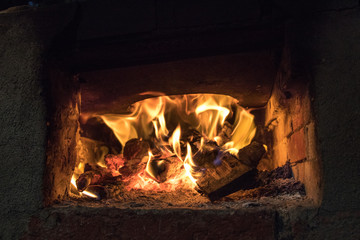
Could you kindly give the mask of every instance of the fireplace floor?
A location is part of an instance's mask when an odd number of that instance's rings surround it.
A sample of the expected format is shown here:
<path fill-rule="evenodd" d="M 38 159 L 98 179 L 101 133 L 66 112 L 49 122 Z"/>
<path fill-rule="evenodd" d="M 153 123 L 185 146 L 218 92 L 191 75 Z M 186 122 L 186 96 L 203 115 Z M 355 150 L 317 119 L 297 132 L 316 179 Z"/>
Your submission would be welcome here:
<path fill-rule="evenodd" d="M 279 195 L 275 197 L 269 197 L 253 198 L 245 197 L 245 198 L 238 193 L 230 195 L 221 201 L 212 202 L 195 192 L 189 191 L 181 191 L 183 192 L 173 194 L 169 193 L 150 193 L 152 192 L 144 193 L 139 192 L 129 197 L 123 197 L 123 201 L 112 199 L 99 201 L 75 200 L 65 201 L 57 206 L 61 207 L 68 206 L 73 206 L 92 207 L 96 208 L 101 207 L 113 207 L 121 209 L 150 209 L 177 208 L 200 209 L 238 209 L 252 207 L 257 207 L 294 205 L 299 205 L 299 203 L 309 201 L 306 196 L 301 195 L 300 193 Z"/>
<path fill-rule="evenodd" d="M 243 206 L 258 206 L 270 203 L 273 203 L 296 199 L 298 200 L 302 200 L 306 199 L 304 190 L 302 184 L 292 178 L 288 179 L 278 179 L 274 180 L 270 183 L 260 187 L 248 190 L 241 190 L 227 196 L 218 201 L 212 202 L 206 197 L 198 193 L 197 191 L 188 189 L 181 189 L 177 191 L 168 192 L 164 191 L 135 190 L 114 192 L 114 197 L 110 199 L 105 199 L 98 201 L 92 199 L 80 198 L 76 198 L 63 203 L 66 205 L 72 204 L 76 205 L 93 206 L 109 205 L 121 208 L 205 208 L 238 208 Z"/>
<path fill-rule="evenodd" d="M 293 223 L 302 225 L 302 220 L 316 214 L 316 209 L 312 200 L 306 197 L 303 184 L 293 178 L 281 178 L 288 175 L 289 165 L 276 169 L 269 173 L 259 174 L 259 179 L 268 180 L 265 184 L 253 189 L 238 191 L 225 197 L 218 201 L 212 202 L 206 197 L 193 190 L 182 189 L 170 192 L 148 191 L 149 190 L 113 191 L 115 198 L 98 200 L 83 198 L 74 198 L 44 209 L 31 220 L 28 233 L 24 239 L 127 239 L 240 239 L 284 239 L 291 234 Z"/>

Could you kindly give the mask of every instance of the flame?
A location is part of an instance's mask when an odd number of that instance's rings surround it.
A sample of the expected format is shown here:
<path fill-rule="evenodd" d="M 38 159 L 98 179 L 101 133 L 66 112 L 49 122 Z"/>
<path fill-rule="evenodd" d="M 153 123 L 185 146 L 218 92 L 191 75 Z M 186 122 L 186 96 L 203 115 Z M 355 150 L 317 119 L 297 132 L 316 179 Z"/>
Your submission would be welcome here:
<path fill-rule="evenodd" d="M 181 129 L 179 124 L 178 126 L 173 133 L 173 135 L 169 138 L 169 142 L 170 144 L 173 148 L 174 152 L 178 158 L 182 160 L 181 151 L 180 139 L 181 133 Z"/>
<path fill-rule="evenodd" d="M 158 177 L 156 177 L 154 172 L 152 171 L 150 167 L 151 165 L 150 166 L 152 159 L 153 155 L 151 151 L 149 151 L 148 154 L 148 158 L 145 170 L 152 178 L 156 179 Z"/>
<path fill-rule="evenodd" d="M 211 97 L 210 99 L 198 107 L 196 108 L 195 113 L 200 116 L 198 116 L 200 120 L 201 129 L 202 131 L 208 138 L 213 139 L 216 137 L 217 133 L 217 127 L 219 123 L 222 127 L 224 123 L 226 118 L 230 112 L 230 110 L 224 107 L 218 106 L 214 104 L 216 104 Z"/>
<path fill-rule="evenodd" d="M 254 116 L 247 110 L 238 105 L 238 101 L 230 96 L 213 94 L 194 94 L 174 96 L 166 96 L 161 93 L 147 92 L 142 95 L 154 94 L 158 96 L 134 103 L 131 107 L 129 113 L 121 114 L 110 114 L 98 115 L 113 132 L 123 147 L 131 138 L 140 138 L 151 141 L 160 152 L 163 159 L 171 159 L 170 162 L 160 161 L 159 157 L 155 157 L 153 153 L 149 151 L 143 162 L 144 166 L 141 171 L 135 173 L 123 180 L 128 190 L 133 189 L 172 191 L 180 187 L 193 189 L 198 179 L 202 174 L 200 167 L 194 161 L 192 147 L 186 138 L 186 129 L 194 129 L 200 133 L 200 142 L 197 146 L 198 152 L 202 150 L 206 142 L 210 140 L 215 141 L 224 149 L 233 154 L 237 154 L 239 150 L 249 144 L 255 135 L 256 129 L 254 122 Z M 160 182 L 157 168 L 167 164 L 175 167 L 176 173 L 167 178 L 165 182 Z M 220 134 L 226 121 L 231 121 L 232 128 L 231 135 L 226 138 Z M 84 164 L 80 163 L 75 171 L 77 175 L 82 173 Z M 184 149 L 186 145 L 186 156 Z"/>
<path fill-rule="evenodd" d="M 81 191 L 83 192 L 78 192 L 81 196 L 84 195 L 85 195 L 92 198 L 98 199 L 98 196 L 88 191 Z M 77 189 L 76 182 L 76 178 L 74 174 L 71 179 L 71 183 L 75 188 L 76 189 Z"/>
<path fill-rule="evenodd" d="M 194 170 L 194 169 L 196 166 L 196 165 L 193 161 L 192 156 L 192 152 L 191 147 L 189 143 L 187 143 L 187 153 L 186 157 L 184 161 L 184 166 L 186 173 L 187 176 L 195 185 L 197 180 L 193 177 L 197 175 Z"/>

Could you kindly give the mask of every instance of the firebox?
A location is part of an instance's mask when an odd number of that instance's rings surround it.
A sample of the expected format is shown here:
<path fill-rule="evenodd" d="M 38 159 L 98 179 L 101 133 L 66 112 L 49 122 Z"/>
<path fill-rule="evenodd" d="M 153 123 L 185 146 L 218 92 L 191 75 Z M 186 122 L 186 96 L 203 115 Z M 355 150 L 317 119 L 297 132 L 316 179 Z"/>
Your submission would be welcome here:
<path fill-rule="evenodd" d="M 103 1 L 89 0 L 71 4 L 38 8 L 33 6 L 10 9 L 0 13 L 1 72 L 2 122 L 4 129 L 0 146 L 5 155 L 0 182 L 6 194 L 1 198 L 2 218 L 10 221 L 0 224 L 1 237 L 22 235 L 27 239 L 119 239 L 236 239 L 240 237 L 247 239 L 337 238 L 356 239 L 358 216 L 358 118 L 358 33 L 358 1 L 331 1 L 314 10 L 298 2 L 303 8 L 293 8 L 280 1 L 195 1 Z M 305 13 L 294 14 L 293 9 L 306 9 Z"/>
<path fill-rule="evenodd" d="M 284 46 L 281 50 L 275 49 L 160 61 L 106 69 L 84 70 L 73 74 L 70 88 L 77 90 L 66 94 L 55 88 L 53 94 L 72 105 L 60 105 L 59 112 L 49 126 L 65 125 L 65 129 L 52 129 L 57 143 L 50 137 L 48 152 L 48 180 L 52 182 L 46 190 L 48 203 L 63 199 L 87 201 L 134 203 L 146 206 L 169 206 L 184 207 L 226 201 L 235 203 L 239 200 L 282 197 L 319 200 L 319 173 L 308 83 L 302 79 L 294 81 L 290 79 L 288 67 L 291 57 Z M 63 162 L 52 161 L 58 153 L 65 157 Z M 58 72 L 53 81 L 57 81 Z M 276 58 L 281 52 L 281 58 Z"/>

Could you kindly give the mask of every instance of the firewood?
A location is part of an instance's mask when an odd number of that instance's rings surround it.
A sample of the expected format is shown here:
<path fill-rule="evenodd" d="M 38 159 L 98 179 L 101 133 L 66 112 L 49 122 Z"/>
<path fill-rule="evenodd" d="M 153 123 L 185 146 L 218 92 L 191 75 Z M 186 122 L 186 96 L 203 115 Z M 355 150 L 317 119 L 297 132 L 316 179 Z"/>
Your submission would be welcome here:
<path fill-rule="evenodd" d="M 239 151 L 238 158 L 227 152 L 219 150 L 215 158 L 210 160 L 209 159 L 205 161 L 206 170 L 202 174 L 197 180 L 197 190 L 206 195 L 213 201 L 218 199 L 231 193 L 256 184 L 256 179 L 254 175 L 257 171 L 255 169 L 265 151 L 264 147 L 260 143 L 254 142 L 248 146 Z M 206 155 L 212 157 L 215 155 Z"/>
<path fill-rule="evenodd" d="M 193 159 L 194 163 L 198 166 L 201 167 L 205 167 L 205 168 L 213 165 L 213 162 L 218 154 L 220 150 L 220 149 L 216 144 L 215 142 L 211 141 L 206 141 L 200 148 L 200 145 L 198 145 L 200 149 L 194 154 Z"/>
<path fill-rule="evenodd" d="M 91 165 L 86 163 L 85 168 L 85 172 L 78 177 L 76 181 L 76 186 L 78 191 L 81 192 L 86 191 L 89 186 L 94 185 L 104 185 L 108 183 L 112 183 L 117 181 L 122 177 L 117 174 L 114 174 L 112 170 L 109 169 Z"/>
<path fill-rule="evenodd" d="M 100 171 L 92 170 L 90 171 L 84 172 L 84 173 L 80 175 L 78 179 L 76 181 L 76 186 L 79 192 L 81 192 L 85 191 L 88 187 L 89 185 L 94 184 L 98 184 L 103 177 L 101 172 Z"/>
<path fill-rule="evenodd" d="M 125 160 L 122 154 L 115 155 L 113 154 L 107 154 L 104 159 L 107 169 L 111 170 L 116 171 L 123 166 L 124 166 Z"/>
<path fill-rule="evenodd" d="M 159 183 L 165 182 L 168 179 L 174 178 L 178 174 L 180 170 L 183 166 L 183 162 L 176 157 L 169 157 L 166 159 L 152 159 L 149 164 L 149 169 L 146 170 L 148 176 Z"/>
<path fill-rule="evenodd" d="M 147 164 L 146 171 L 147 175 L 152 179 L 160 183 L 165 181 L 166 179 L 166 174 L 161 174 L 165 172 L 166 168 L 168 168 L 166 159 L 151 159 Z"/>
<path fill-rule="evenodd" d="M 125 177 L 139 173 L 142 169 L 143 171 L 145 164 L 146 166 L 146 162 L 143 161 L 143 159 L 136 158 L 132 158 L 134 159 L 126 160 L 125 159 L 124 166 L 119 169 L 118 171 Z"/>
<path fill-rule="evenodd" d="M 185 153 L 187 148 L 187 143 L 189 143 L 192 149 L 192 152 L 196 152 L 198 149 L 196 146 L 199 144 L 202 136 L 200 132 L 194 129 L 190 128 L 184 128 L 182 131 L 180 140 L 180 144 L 182 153 Z"/>
<path fill-rule="evenodd" d="M 231 137 L 233 130 L 233 126 L 228 122 L 226 120 L 220 131 L 218 135 L 218 137 L 219 137 L 217 142 L 219 146 L 221 146 L 226 143 L 230 141 L 231 141 Z"/>
<path fill-rule="evenodd" d="M 263 145 L 263 144 L 260 143 L 256 141 L 253 141 L 252 143 L 239 150 L 239 151 L 237 155 L 238 159 L 243 163 L 251 167 L 252 168 L 256 168 L 263 155 L 264 155 L 266 151 Z"/>
<path fill-rule="evenodd" d="M 133 138 L 135 139 L 130 139 L 130 140 L 126 142 L 124 149 L 123 156 L 124 156 L 126 160 L 137 159 L 141 159 L 148 154 L 148 150 L 150 149 L 150 146 L 148 142 L 144 140 Z"/>

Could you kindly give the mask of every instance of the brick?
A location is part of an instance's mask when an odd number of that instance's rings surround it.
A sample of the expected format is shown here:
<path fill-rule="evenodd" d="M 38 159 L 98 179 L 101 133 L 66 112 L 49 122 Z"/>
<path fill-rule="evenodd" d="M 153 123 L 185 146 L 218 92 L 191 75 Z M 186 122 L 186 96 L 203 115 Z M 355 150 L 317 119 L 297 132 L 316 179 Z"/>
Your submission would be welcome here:
<path fill-rule="evenodd" d="M 79 240 L 84 239 L 241 239 L 273 239 L 275 232 L 275 213 L 271 211 L 257 210 L 229 210 L 200 210 L 178 209 L 122 209 L 106 207 L 95 208 L 77 207 L 61 207 L 50 210 L 55 217 L 49 220 L 49 218 L 34 217 L 30 223 L 28 232 L 22 239 L 75 239 Z M 47 221 L 51 221 L 50 225 Z"/>
<path fill-rule="evenodd" d="M 293 134 L 289 137 L 288 152 L 288 159 L 291 161 L 289 162 L 294 162 L 305 158 L 306 157 L 306 153 L 305 138 L 304 130 L 303 128 Z"/>

